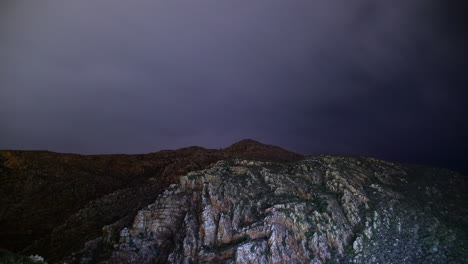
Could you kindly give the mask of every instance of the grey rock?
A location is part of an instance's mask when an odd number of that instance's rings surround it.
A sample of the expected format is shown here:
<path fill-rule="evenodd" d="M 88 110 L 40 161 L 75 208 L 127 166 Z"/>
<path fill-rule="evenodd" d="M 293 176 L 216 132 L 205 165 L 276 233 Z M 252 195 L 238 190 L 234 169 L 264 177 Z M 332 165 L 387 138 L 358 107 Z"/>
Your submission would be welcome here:
<path fill-rule="evenodd" d="M 448 224 L 451 222 L 441 217 L 437 207 L 428 212 L 415 201 L 418 195 L 429 195 L 439 200 L 444 191 L 434 186 L 416 191 L 413 171 L 402 165 L 365 158 L 348 158 L 329 156 L 319 156 L 292 163 L 277 163 L 242 160 L 222 161 L 205 170 L 193 172 L 181 177 L 179 184 L 172 186 L 159 196 L 155 203 L 138 212 L 131 227 L 120 232 L 120 242 L 105 263 L 338 263 L 443 263 L 460 261 L 467 256 L 460 249 L 466 246 L 466 230 Z M 452 216 L 466 224 L 467 216 L 465 208 Z M 446 174 L 455 182 L 461 180 L 457 174 Z M 460 200 L 451 202 L 464 203 Z"/>

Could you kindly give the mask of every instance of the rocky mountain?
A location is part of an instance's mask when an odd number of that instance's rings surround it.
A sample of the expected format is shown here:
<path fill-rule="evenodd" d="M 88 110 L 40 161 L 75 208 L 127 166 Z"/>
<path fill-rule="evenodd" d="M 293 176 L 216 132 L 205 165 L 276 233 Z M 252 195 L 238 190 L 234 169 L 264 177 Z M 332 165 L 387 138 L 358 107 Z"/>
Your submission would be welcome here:
<path fill-rule="evenodd" d="M 25 254 L 39 254 L 50 262 L 60 261 L 70 254 L 81 249 L 85 242 L 101 235 L 102 228 L 119 230 L 124 226 L 130 224 L 134 216 L 139 209 L 153 202 L 160 193 L 168 186 L 179 181 L 179 177 L 191 171 L 203 169 L 220 160 L 235 158 L 251 158 L 259 160 L 291 161 L 300 159 L 302 156 L 274 146 L 267 145 L 251 140 L 243 140 L 225 149 L 218 150 L 190 147 L 177 150 L 166 150 L 155 153 L 136 155 L 88 155 L 66 154 L 43 151 L 0 151 L 0 248 Z"/>
<path fill-rule="evenodd" d="M 2 211 L 2 246 L 6 245 L 5 235 L 25 234 L 7 249 L 15 250 L 14 246 L 23 245 L 22 254 L 40 254 L 49 262 L 82 263 L 349 263 L 468 263 L 468 191 L 466 177 L 449 170 L 388 162 L 362 157 L 319 156 L 303 157 L 272 146 L 268 146 L 246 139 L 223 150 L 209 150 L 193 148 L 144 155 L 122 156 L 69 156 L 62 154 L 23 152 L 3 152 L 2 183 L 10 183 L 10 187 L 2 187 L 2 204 L 8 202 L 9 208 Z M 53 178 L 42 178 L 36 175 L 55 175 L 61 185 L 70 180 L 75 189 L 83 192 L 88 202 L 76 201 L 76 207 L 66 216 L 52 216 L 70 205 L 41 203 L 67 196 L 70 202 L 79 198 L 48 191 L 41 197 L 39 193 Z M 30 245 L 22 227 L 34 228 L 37 223 L 43 233 L 31 232 Z M 27 195 L 36 194 L 35 204 Z M 14 196 L 14 186 L 22 195 Z M 105 185 L 118 180 L 112 188 Z M 16 208 L 30 208 L 28 213 Z M 41 171 L 52 167 L 50 174 Z M 16 224 L 13 219 L 15 215 L 20 219 Z M 32 171 L 41 172 L 28 176 Z M 40 215 L 28 220 L 36 213 Z"/>

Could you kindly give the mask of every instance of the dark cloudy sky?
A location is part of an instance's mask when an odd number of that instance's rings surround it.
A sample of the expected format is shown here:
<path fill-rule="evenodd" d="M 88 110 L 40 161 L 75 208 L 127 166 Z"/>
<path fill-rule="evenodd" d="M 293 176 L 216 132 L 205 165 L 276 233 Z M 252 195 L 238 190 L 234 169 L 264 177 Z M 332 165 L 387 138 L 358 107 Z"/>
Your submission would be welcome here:
<path fill-rule="evenodd" d="M 2 0 L 0 4 L 0 149 L 44 149 L 61 152 L 90 153 L 143 153 L 195 145 L 211 148 L 221 148 L 243 138 L 251 138 L 305 154 L 327 153 L 369 156 L 393 160 L 443 166 L 468 172 L 466 104 L 468 83 L 468 66 L 465 9 L 461 0 L 156 0 Z"/>

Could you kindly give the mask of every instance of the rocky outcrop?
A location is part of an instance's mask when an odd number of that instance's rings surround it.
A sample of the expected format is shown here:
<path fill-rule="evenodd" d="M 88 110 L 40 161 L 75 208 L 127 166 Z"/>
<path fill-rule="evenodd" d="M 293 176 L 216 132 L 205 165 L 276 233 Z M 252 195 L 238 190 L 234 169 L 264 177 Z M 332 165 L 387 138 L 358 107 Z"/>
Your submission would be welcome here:
<path fill-rule="evenodd" d="M 449 171 L 396 164 L 367 158 L 350 158 L 330 156 L 318 156 L 291 163 L 280 163 L 243 160 L 223 160 L 208 169 L 188 173 L 162 193 L 155 202 L 137 213 L 132 225 L 121 230 L 119 241 L 104 260 L 83 258 L 84 254 L 70 258 L 68 262 L 89 263 L 271 263 L 460 263 L 468 259 L 467 248 L 468 201 L 466 180 L 464 176 Z M 438 181 L 428 181 L 432 177 L 437 177 Z"/>
<path fill-rule="evenodd" d="M 198 147 L 140 155 L 109 155 L 87 156 L 46 152 L 0 151 L 0 246 L 19 253 L 15 258 L 25 259 L 30 255 L 40 255 L 49 263 L 324 263 L 466 263 L 467 256 L 468 192 L 466 177 L 447 170 L 391 163 L 368 158 L 328 156 L 314 156 L 303 159 L 300 155 L 250 140 L 244 140 L 222 150 L 209 150 Z"/>
<path fill-rule="evenodd" d="M 49 262 L 59 262 L 72 253 L 84 248 L 97 248 L 93 254 L 100 256 L 102 249 L 112 245 L 118 237 L 118 233 L 123 226 L 130 224 L 137 211 L 151 203 L 171 184 L 179 182 L 179 176 L 184 175 L 191 171 L 205 169 L 217 161 L 229 158 L 251 158 L 264 160 L 288 161 L 301 159 L 301 155 L 251 140 L 244 140 L 228 148 L 219 150 L 192 147 L 175 150 L 166 150 L 155 153 L 136 155 L 84 155 L 56 153 L 45 151 L 0 151 L 0 247 L 26 255 L 40 254 Z M 97 238 L 102 235 L 103 229 L 105 233 L 103 241 Z"/>

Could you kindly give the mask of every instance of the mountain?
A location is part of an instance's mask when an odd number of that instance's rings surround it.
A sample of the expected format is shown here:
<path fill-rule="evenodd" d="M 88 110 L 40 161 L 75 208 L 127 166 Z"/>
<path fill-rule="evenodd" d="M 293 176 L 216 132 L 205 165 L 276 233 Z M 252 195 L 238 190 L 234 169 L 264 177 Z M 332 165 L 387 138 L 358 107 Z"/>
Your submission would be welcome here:
<path fill-rule="evenodd" d="M 227 155 L 231 157 L 235 157 L 245 159 L 263 160 L 278 161 L 291 161 L 296 160 L 301 157 L 297 154 L 272 145 L 266 145 L 254 140 L 248 139 L 244 139 L 223 150 Z"/>
<path fill-rule="evenodd" d="M 179 181 L 179 177 L 191 171 L 205 169 L 219 160 L 242 157 L 263 160 L 272 160 L 282 162 L 301 159 L 301 155 L 251 140 L 243 140 L 225 149 L 215 150 L 198 147 L 190 147 L 177 150 L 166 150 L 155 153 L 136 155 L 88 155 L 66 154 L 43 151 L 0 151 L 0 247 L 16 252 L 27 254 L 39 254 L 51 262 L 58 261 L 83 247 L 85 242 L 100 236 L 103 227 L 118 230 L 131 222 L 137 210 L 153 202 L 160 193 L 168 186 Z"/>
<path fill-rule="evenodd" d="M 388 162 L 364 157 L 345 157 L 326 155 L 304 157 L 276 147 L 249 140 L 243 140 L 223 150 L 209 150 L 198 147 L 140 155 L 85 156 L 44 152 L 2 151 L 1 191 L 2 205 L 1 223 L 2 247 L 25 255 L 38 254 L 51 263 L 262 263 L 465 263 L 468 258 L 468 191 L 466 177 L 458 173 L 443 169 Z"/>

